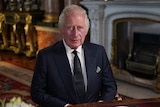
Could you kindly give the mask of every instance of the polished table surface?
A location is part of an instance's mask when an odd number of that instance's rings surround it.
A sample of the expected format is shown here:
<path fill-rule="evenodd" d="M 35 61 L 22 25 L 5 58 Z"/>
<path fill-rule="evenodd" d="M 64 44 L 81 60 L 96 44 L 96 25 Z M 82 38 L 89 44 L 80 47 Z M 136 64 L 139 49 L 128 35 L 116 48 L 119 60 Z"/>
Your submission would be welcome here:
<path fill-rule="evenodd" d="M 72 107 L 160 107 L 160 98 L 149 98 L 145 99 L 127 99 L 120 101 L 115 101 L 117 100 L 113 101 L 101 102 L 96 102 L 81 104 L 79 104 L 71 106 Z"/>

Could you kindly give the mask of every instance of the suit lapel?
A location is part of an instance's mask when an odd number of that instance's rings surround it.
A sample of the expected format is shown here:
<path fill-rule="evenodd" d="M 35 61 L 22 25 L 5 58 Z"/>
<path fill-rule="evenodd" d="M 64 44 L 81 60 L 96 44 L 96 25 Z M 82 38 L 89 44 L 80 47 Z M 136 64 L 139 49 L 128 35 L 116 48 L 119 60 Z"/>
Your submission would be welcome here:
<path fill-rule="evenodd" d="M 83 46 L 84 50 L 85 62 L 86 66 L 87 78 L 87 91 L 86 96 L 89 96 L 89 92 L 91 92 L 88 90 L 94 90 L 90 87 L 93 87 L 91 86 L 94 82 L 93 81 L 93 73 L 95 69 L 94 68 L 95 64 L 93 63 L 96 63 L 92 60 L 94 59 L 90 50 L 92 49 L 88 47 L 86 47 L 88 46 L 84 44 Z"/>
<path fill-rule="evenodd" d="M 72 99 L 72 100 L 76 102 L 78 101 L 77 97 L 75 97 L 76 95 L 72 81 L 72 77 L 71 68 L 70 68 L 68 59 L 66 53 L 65 48 L 63 44 L 63 42 L 61 42 L 60 47 L 58 51 L 60 51 L 55 58 L 56 58 L 56 60 L 58 67 L 59 72 L 60 70 L 60 74 L 61 76 L 65 86 L 68 93 Z"/>

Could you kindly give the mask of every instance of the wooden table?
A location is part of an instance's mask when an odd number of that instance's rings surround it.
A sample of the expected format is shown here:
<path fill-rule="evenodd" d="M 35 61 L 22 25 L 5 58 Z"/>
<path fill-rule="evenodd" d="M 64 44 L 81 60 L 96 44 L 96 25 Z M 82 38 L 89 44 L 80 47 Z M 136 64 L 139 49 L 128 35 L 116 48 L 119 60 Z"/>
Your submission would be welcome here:
<path fill-rule="evenodd" d="M 79 104 L 71 106 L 72 107 L 160 107 L 160 98 L 150 98 L 146 99 L 130 99 L 119 101 L 114 101 L 100 102 L 96 102 L 81 104 Z"/>

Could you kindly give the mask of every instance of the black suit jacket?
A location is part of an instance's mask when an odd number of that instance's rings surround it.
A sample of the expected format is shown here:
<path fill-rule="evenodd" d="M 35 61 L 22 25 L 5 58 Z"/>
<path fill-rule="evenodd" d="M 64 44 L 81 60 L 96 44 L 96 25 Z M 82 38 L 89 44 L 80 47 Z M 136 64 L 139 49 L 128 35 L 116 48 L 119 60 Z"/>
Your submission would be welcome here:
<path fill-rule="evenodd" d="M 31 90 L 31 94 L 33 101 L 34 101 L 43 107 L 64 107 L 64 105 L 68 103 L 73 104 L 78 104 L 79 102 L 77 95 L 76 95 L 72 81 L 72 75 L 71 70 L 64 45 L 62 41 L 60 41 L 38 52 L 37 59 L 35 67 L 34 74 L 32 81 Z M 87 102 L 96 102 L 99 100 L 111 100 L 115 97 L 116 91 L 116 83 L 113 77 L 113 76 L 107 56 L 105 50 L 102 46 L 90 43 L 84 43 L 83 45 L 85 60 L 87 76 L 87 84 L 88 82 L 87 91 L 84 99 L 84 103 Z"/>

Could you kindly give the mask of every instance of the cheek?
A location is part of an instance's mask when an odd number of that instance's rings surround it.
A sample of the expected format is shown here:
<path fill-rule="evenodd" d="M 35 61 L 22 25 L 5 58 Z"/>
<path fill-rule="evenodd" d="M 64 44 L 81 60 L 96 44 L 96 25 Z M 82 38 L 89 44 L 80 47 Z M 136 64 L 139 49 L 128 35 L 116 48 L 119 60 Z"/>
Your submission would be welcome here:
<path fill-rule="evenodd" d="M 69 31 L 65 31 L 64 36 L 68 37 L 68 38 L 73 34 Z"/>
<path fill-rule="evenodd" d="M 65 36 L 69 36 L 71 33 L 67 30 L 63 30 L 62 35 Z"/>
<path fill-rule="evenodd" d="M 63 34 L 63 38 L 66 40 L 70 40 L 72 37 L 72 33 L 69 31 L 65 31 Z"/>
<path fill-rule="evenodd" d="M 82 34 L 84 38 L 86 37 L 87 33 L 87 31 L 85 30 L 81 32 L 81 36 Z"/>

